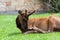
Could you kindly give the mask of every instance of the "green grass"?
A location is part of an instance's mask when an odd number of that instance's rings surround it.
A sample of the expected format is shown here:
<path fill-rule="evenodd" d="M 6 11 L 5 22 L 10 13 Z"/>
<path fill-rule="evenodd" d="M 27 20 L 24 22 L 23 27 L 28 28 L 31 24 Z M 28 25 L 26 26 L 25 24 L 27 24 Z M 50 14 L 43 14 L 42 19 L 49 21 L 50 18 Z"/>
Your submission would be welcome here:
<path fill-rule="evenodd" d="M 56 32 L 44 34 L 39 33 L 33 34 L 22 34 L 20 30 L 16 27 L 15 20 L 17 15 L 0 15 L 0 40 L 60 40 L 60 32 Z M 37 17 L 35 18 L 42 17 L 48 17 L 50 15 L 48 14 L 39 14 L 35 15 L 31 15 L 30 18 L 34 18 Z M 59 17 L 60 14 L 58 14 L 59 18 L 60 16 Z"/>

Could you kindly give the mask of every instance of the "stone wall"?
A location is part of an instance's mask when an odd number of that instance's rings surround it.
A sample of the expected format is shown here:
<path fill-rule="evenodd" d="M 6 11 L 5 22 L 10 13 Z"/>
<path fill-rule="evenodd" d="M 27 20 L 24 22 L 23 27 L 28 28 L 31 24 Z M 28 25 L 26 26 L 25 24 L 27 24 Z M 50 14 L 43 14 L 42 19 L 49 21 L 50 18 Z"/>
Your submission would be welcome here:
<path fill-rule="evenodd" d="M 3 1 L 0 0 L 0 8 L 1 8 L 0 11 L 9 11 L 16 10 L 20 10 L 21 9 L 22 10 L 24 9 L 33 10 L 35 9 L 44 10 L 48 8 L 42 4 L 43 3 L 38 0 L 1 0 Z M 1 5 L 2 5 L 3 6 L 1 6 Z"/>

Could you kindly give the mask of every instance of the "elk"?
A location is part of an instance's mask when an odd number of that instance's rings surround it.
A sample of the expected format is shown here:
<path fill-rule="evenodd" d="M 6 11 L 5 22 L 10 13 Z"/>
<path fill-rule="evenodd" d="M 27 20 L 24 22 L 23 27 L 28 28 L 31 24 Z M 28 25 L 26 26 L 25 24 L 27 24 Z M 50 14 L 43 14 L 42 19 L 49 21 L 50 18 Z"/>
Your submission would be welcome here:
<path fill-rule="evenodd" d="M 26 9 L 24 14 L 20 9 L 18 12 L 18 14 L 19 14 L 16 19 L 16 25 L 22 32 L 23 33 L 27 31 L 28 29 L 28 24 L 27 26 L 28 21 L 28 17 L 36 11 L 34 10 L 33 12 L 29 13 L 28 14 Z"/>
<path fill-rule="evenodd" d="M 50 32 L 56 31 L 60 31 L 60 18 L 58 17 L 54 14 L 55 15 L 51 15 L 49 18 L 49 28 Z"/>
<path fill-rule="evenodd" d="M 45 19 L 44 18 L 41 20 L 40 18 L 39 20 L 36 21 L 33 21 L 33 20 L 35 20 L 34 18 L 32 21 L 29 22 L 30 19 L 29 19 L 29 16 L 35 12 L 35 10 L 32 12 L 29 13 L 29 12 L 27 12 L 27 10 L 25 10 L 25 13 L 22 13 L 22 11 L 20 10 L 18 11 L 19 15 L 17 16 L 17 18 L 16 18 L 16 25 L 17 25 L 17 27 L 22 31 L 22 33 L 31 33 L 31 32 L 38 32 L 38 31 L 43 33 L 47 33 L 43 29 L 39 28 L 38 27 L 41 23 L 43 24 L 42 22 L 44 22 L 44 20 L 45 20 L 45 22 L 48 22 L 46 21 L 47 19 Z M 40 24 L 38 24 L 38 26 L 37 25 L 35 25 L 37 23 L 37 21 L 40 22 Z M 31 24 L 31 25 L 34 25 L 34 26 L 30 26 L 30 22 L 34 23 L 34 24 Z M 41 25 L 40 27 L 42 27 Z M 42 20 L 43 20 L 43 21 Z M 42 21 L 42 22 L 41 21 Z M 45 25 L 44 26 L 45 26 Z M 30 29 L 31 28 L 31 29 Z"/>

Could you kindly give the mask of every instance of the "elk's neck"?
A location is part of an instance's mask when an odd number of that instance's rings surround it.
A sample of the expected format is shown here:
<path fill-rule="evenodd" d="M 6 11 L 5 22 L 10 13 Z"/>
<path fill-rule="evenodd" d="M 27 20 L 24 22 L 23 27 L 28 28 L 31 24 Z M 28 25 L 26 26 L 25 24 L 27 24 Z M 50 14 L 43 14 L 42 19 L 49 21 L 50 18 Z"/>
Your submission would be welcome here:
<path fill-rule="evenodd" d="M 25 29 L 27 30 L 28 28 L 28 20 L 23 20 L 23 24 Z"/>

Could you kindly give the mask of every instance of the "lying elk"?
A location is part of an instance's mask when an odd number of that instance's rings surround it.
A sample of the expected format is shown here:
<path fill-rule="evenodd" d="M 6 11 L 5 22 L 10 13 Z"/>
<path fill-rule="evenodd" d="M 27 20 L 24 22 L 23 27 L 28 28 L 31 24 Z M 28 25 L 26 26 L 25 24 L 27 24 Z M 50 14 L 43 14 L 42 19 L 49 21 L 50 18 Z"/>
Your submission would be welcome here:
<path fill-rule="evenodd" d="M 25 33 L 36 32 L 37 31 L 45 33 L 45 31 L 39 28 L 37 28 L 39 25 L 38 23 L 38 26 L 34 26 L 36 27 L 32 26 L 30 26 L 29 23 L 28 19 L 29 21 L 29 16 L 35 12 L 35 10 L 32 12 L 30 13 L 26 11 L 28 10 L 25 10 L 25 14 L 24 12 L 23 14 L 21 10 L 18 11 L 19 14 L 16 19 L 16 24 L 18 28 L 23 32 L 21 33 Z M 39 22 L 41 22 L 40 25 L 42 23 L 41 21 L 43 20 L 43 23 L 44 21 L 45 20 L 45 23 L 47 19 L 42 19 L 42 20 L 36 20 Z M 31 29 L 28 27 L 32 27 L 32 29 Z M 30 21 L 31 23 L 34 19 L 31 21 Z M 35 24 L 35 21 L 34 22 Z M 37 23 L 38 22 L 36 22 L 36 23 Z M 43 25 L 42 24 L 42 26 L 43 26 Z M 44 26 L 45 26 L 45 25 L 44 24 Z"/>
<path fill-rule="evenodd" d="M 49 28 L 50 32 L 56 31 L 60 31 L 60 18 L 55 15 L 51 15 L 49 18 Z"/>

